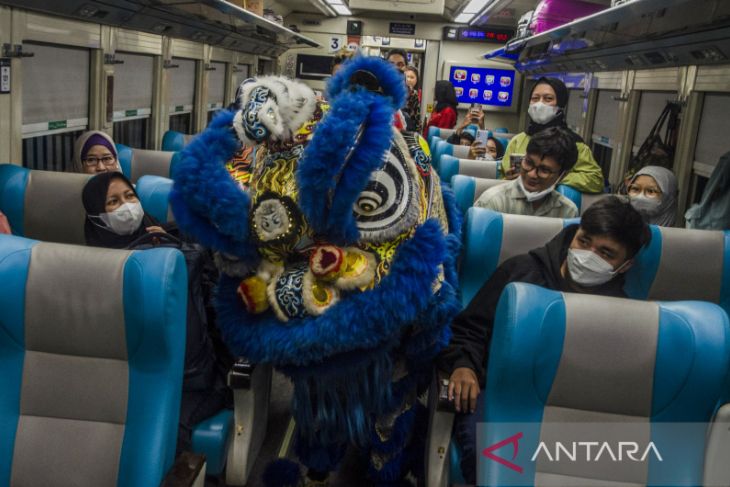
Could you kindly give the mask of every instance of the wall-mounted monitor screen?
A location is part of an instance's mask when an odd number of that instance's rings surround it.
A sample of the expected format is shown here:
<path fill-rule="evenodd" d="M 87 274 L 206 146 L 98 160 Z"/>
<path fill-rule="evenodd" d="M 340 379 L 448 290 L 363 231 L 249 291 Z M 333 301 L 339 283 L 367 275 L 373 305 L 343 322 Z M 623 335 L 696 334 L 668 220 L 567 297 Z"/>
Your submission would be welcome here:
<path fill-rule="evenodd" d="M 504 65 L 496 64 L 500 67 L 484 66 L 471 66 L 452 63 L 447 63 L 445 67 L 445 73 L 454 86 L 456 91 L 457 99 L 462 106 L 467 106 L 473 103 L 481 104 L 485 110 L 510 111 L 516 110 L 518 105 L 519 85 L 520 81 L 518 72 Z"/>

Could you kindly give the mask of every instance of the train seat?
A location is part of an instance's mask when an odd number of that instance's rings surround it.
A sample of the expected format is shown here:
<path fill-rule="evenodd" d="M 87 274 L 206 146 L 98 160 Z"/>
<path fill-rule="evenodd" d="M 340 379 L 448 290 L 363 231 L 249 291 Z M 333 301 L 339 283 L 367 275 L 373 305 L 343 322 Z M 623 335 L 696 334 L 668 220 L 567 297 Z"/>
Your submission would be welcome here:
<path fill-rule="evenodd" d="M 459 174 L 451 177 L 451 185 L 454 192 L 457 204 L 464 214 L 473 206 L 479 195 L 488 189 L 495 186 L 507 183 L 509 181 L 504 179 L 484 178 L 480 178 Z"/>
<path fill-rule="evenodd" d="M 171 169 L 176 160 L 177 152 L 136 149 L 121 144 L 117 144 L 118 157 L 122 171 L 132 182 L 136 184 L 137 180 L 144 175 L 154 175 L 169 178 L 171 174 Z"/>
<path fill-rule="evenodd" d="M 495 179 L 500 179 L 500 161 L 488 160 L 477 160 L 465 158 L 458 158 L 448 155 L 442 155 L 439 167 L 439 174 L 442 181 L 451 181 L 452 177 L 458 174 L 480 178 Z"/>
<path fill-rule="evenodd" d="M 0 209 L 7 217 L 14 234 L 43 241 L 81 245 L 85 245 L 84 226 L 86 216 L 81 197 L 83 188 L 90 176 L 85 174 L 67 173 L 33 170 L 10 164 L 0 164 Z M 169 192 L 163 178 L 157 179 L 151 176 L 141 178 L 142 184 L 137 186 L 138 192 L 143 208 L 162 222 L 171 221 L 166 202 Z"/>
<path fill-rule="evenodd" d="M 169 196 L 173 186 L 173 180 L 161 176 L 145 175 L 138 180 L 135 188 L 146 212 L 162 223 L 174 222 L 174 217 L 169 202 Z"/>
<path fill-rule="evenodd" d="M 580 215 L 595 202 L 607 196 L 612 195 L 609 193 L 601 193 L 595 194 L 583 193 L 567 185 L 558 185 L 556 189 L 559 192 L 575 203 L 579 211 Z"/>
<path fill-rule="evenodd" d="M 505 290 L 498 305 L 487 374 L 484 419 L 488 424 L 484 445 L 492 445 L 516 434 L 514 423 L 532 423 L 524 429 L 520 451 L 511 462 L 524 469 L 520 474 L 485 457 L 479 466 L 480 477 L 490 485 L 606 485 L 664 485 L 682 480 L 683 485 L 702 485 L 707 427 L 718 407 L 729 399 L 727 376 L 730 365 L 730 325 L 727 314 L 715 304 L 703 302 L 652 302 L 557 292 L 522 283 L 512 283 Z M 544 456 L 530 461 L 540 442 L 574 442 L 580 433 L 571 429 L 573 423 L 593 423 L 587 431 L 597 431 L 593 438 L 635 442 L 646 445 L 651 438 L 662 456 L 629 468 L 612 462 L 548 462 Z M 694 428 L 666 424 L 698 422 Z"/>
<path fill-rule="evenodd" d="M 465 159 L 469 157 L 469 146 L 456 145 L 448 143 L 444 140 L 438 140 L 432 150 L 432 166 L 438 171 L 440 168 L 440 160 L 442 155 L 447 155 Z"/>
<path fill-rule="evenodd" d="M 187 287 L 185 260 L 180 252 L 171 248 L 136 251 L 113 250 L 42 242 L 9 235 L 0 235 L 0 278 L 4 284 L 0 299 L 0 372 L 3 378 L 0 394 L 0 485 L 159 486 L 174 460 L 181 392 L 185 339 Z"/>
<path fill-rule="evenodd" d="M 14 234 L 44 241 L 82 245 L 85 243 L 84 232 L 85 211 L 83 207 L 81 196 L 83 188 L 90 176 L 85 174 L 68 173 L 34 170 L 3 163 L 0 167 L 0 209 L 7 217 Z"/>
<path fill-rule="evenodd" d="M 707 301 L 718 304 L 730 314 L 730 231 L 695 230 L 656 226 L 651 225 L 652 236 L 650 244 L 637 255 L 637 262 L 627 273 L 627 282 L 625 288 L 627 294 L 638 299 L 661 300 L 689 299 Z"/>
<path fill-rule="evenodd" d="M 175 131 L 167 130 L 163 136 L 162 145 L 162 151 L 169 151 L 178 152 L 184 148 L 192 139 L 195 136 L 190 134 L 185 134 Z"/>
<path fill-rule="evenodd" d="M 441 173 L 452 173 L 455 166 L 457 171 L 451 175 L 452 186 L 457 197 L 457 201 L 464 212 L 471 207 L 483 192 L 496 185 L 507 182 L 507 180 L 502 180 L 498 183 L 490 176 L 480 176 L 471 173 L 480 171 L 477 164 L 470 163 L 462 169 L 462 164 L 464 160 L 460 159 L 455 163 L 452 156 L 442 156 Z M 611 194 L 606 193 L 594 194 L 581 193 L 573 188 L 565 185 L 558 185 L 556 190 L 575 203 L 581 215 L 593 203 Z M 475 170 L 470 169 L 477 165 Z M 482 163 L 486 161 L 474 161 Z M 444 180 L 448 179 L 442 176 Z"/>
<path fill-rule="evenodd" d="M 447 129 L 435 127 L 429 127 L 427 135 L 429 140 L 434 136 L 445 140 L 446 139 L 455 132 L 455 129 Z"/>
<path fill-rule="evenodd" d="M 462 303 L 465 307 L 481 287 L 489 278 L 500 264 L 511 257 L 525 253 L 548 242 L 568 224 L 576 223 L 580 220 L 504 214 L 481 208 L 471 207 L 467 212 L 460 270 L 460 287 L 462 294 Z"/>
<path fill-rule="evenodd" d="M 650 225 L 652 237 L 649 245 L 637 254 L 635 264 L 626 274 L 625 291 L 629 297 L 636 299 L 661 300 L 701 300 L 718 304 L 730 314 L 730 231 L 689 230 Z M 480 208 L 470 208 L 467 213 L 460 279 L 463 303 L 467 304 L 481 286 L 504 260 L 545 244 L 566 225 L 579 222 L 579 219 L 560 219 L 503 214 Z M 457 192 L 457 201 L 461 198 Z"/>

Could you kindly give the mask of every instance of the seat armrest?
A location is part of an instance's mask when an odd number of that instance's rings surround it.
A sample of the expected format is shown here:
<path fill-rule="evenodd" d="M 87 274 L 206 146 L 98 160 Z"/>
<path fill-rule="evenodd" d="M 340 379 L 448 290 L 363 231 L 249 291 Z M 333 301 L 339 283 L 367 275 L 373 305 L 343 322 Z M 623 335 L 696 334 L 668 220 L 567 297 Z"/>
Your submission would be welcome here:
<path fill-rule="evenodd" d="M 730 462 L 727 460 L 730 453 L 730 402 L 719 408 L 709 428 L 707 443 L 705 454 L 704 477 L 703 485 L 708 486 L 717 486 L 730 484 Z"/>
<path fill-rule="evenodd" d="M 448 376 L 436 371 L 429 392 L 428 406 L 429 412 L 426 459 L 426 487 L 444 487 L 449 485 L 449 448 L 455 414 L 453 402 L 448 400 Z"/>
<path fill-rule="evenodd" d="M 248 477 L 266 436 L 266 431 L 268 420 L 268 404 L 271 391 L 272 367 L 268 364 L 262 364 L 254 365 L 244 359 L 238 359 L 228 374 L 228 384 L 233 389 L 234 405 L 234 420 L 235 426 L 232 443 L 229 449 L 226 470 L 226 484 L 230 486 L 243 486 L 247 484 Z"/>
<path fill-rule="evenodd" d="M 182 452 L 172 467 L 163 480 L 161 487 L 204 487 L 205 471 L 206 460 L 204 455 L 187 452 Z"/>
<path fill-rule="evenodd" d="M 256 366 L 245 358 L 239 357 L 233 365 L 227 376 L 227 384 L 232 390 L 243 389 L 250 389 L 251 387 L 253 374 Z"/>

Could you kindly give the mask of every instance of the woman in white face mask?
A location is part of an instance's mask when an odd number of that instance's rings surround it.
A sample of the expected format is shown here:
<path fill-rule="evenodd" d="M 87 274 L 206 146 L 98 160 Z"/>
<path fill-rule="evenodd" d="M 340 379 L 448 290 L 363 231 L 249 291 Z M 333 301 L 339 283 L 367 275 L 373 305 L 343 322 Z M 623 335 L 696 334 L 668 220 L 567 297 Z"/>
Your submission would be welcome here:
<path fill-rule="evenodd" d="M 129 181 L 123 174 L 116 172 L 99 173 L 90 179 L 84 187 L 82 195 L 83 204 L 87 214 L 85 225 L 85 233 L 86 245 L 110 248 L 124 248 L 146 233 L 165 233 L 160 224 L 150 216 L 145 213 L 134 189 Z"/>
<path fill-rule="evenodd" d="M 531 137 L 537 133 L 551 127 L 559 127 L 569 130 L 565 120 L 565 116 L 569 97 L 569 93 L 564 83 L 560 79 L 543 77 L 539 79 L 530 94 L 530 104 L 528 108 L 529 122 L 527 130 L 517 135 L 510 140 L 502 160 L 502 173 L 506 179 L 513 179 L 518 176 L 518 171 L 510 165 L 510 154 L 524 154 Z M 571 172 L 566 175 L 562 183 L 586 193 L 598 193 L 603 191 L 604 181 L 601 169 L 596 162 L 589 147 L 585 144 L 580 136 L 570 131 L 578 149 L 578 160 Z"/>
<path fill-rule="evenodd" d="M 632 205 L 645 219 L 647 223 L 662 226 L 674 226 L 677 210 L 677 197 L 678 189 L 676 177 L 671 170 L 657 166 L 646 166 L 636 173 L 629 183 L 627 192 Z"/>

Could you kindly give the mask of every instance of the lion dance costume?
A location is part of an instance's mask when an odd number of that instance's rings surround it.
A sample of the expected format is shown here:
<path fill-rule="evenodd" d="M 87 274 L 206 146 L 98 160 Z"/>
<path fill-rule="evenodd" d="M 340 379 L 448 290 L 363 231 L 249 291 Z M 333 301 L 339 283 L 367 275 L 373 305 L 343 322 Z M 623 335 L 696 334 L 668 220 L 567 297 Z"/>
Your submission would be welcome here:
<path fill-rule="evenodd" d="M 346 64 L 328 84 L 331 106 L 316 101 L 313 91 L 301 83 L 278 77 L 261 77 L 242 85 L 241 110 L 221 112 L 184 150 L 174 170 L 173 211 L 181 228 L 218 252 L 222 274 L 217 291 L 218 324 L 231 351 L 256 363 L 271 363 L 290 378 L 294 387 L 292 411 L 297 424 L 295 450 L 302 463 L 316 472 L 334 471 L 349 443 L 368 451 L 370 476 L 375 484 L 395 484 L 410 471 L 416 471 L 423 454 L 413 428 L 424 409 L 418 398 L 430 384 L 433 358 L 449 339 L 449 322 L 459 308 L 455 262 L 459 250 L 460 220 L 451 193 L 441 186 L 424 140 L 416 134 L 401 134 L 391 126 L 394 114 L 407 96 L 401 74 L 379 58 L 358 56 Z M 247 188 L 235 181 L 225 166 L 244 145 L 256 145 L 256 156 Z"/>

